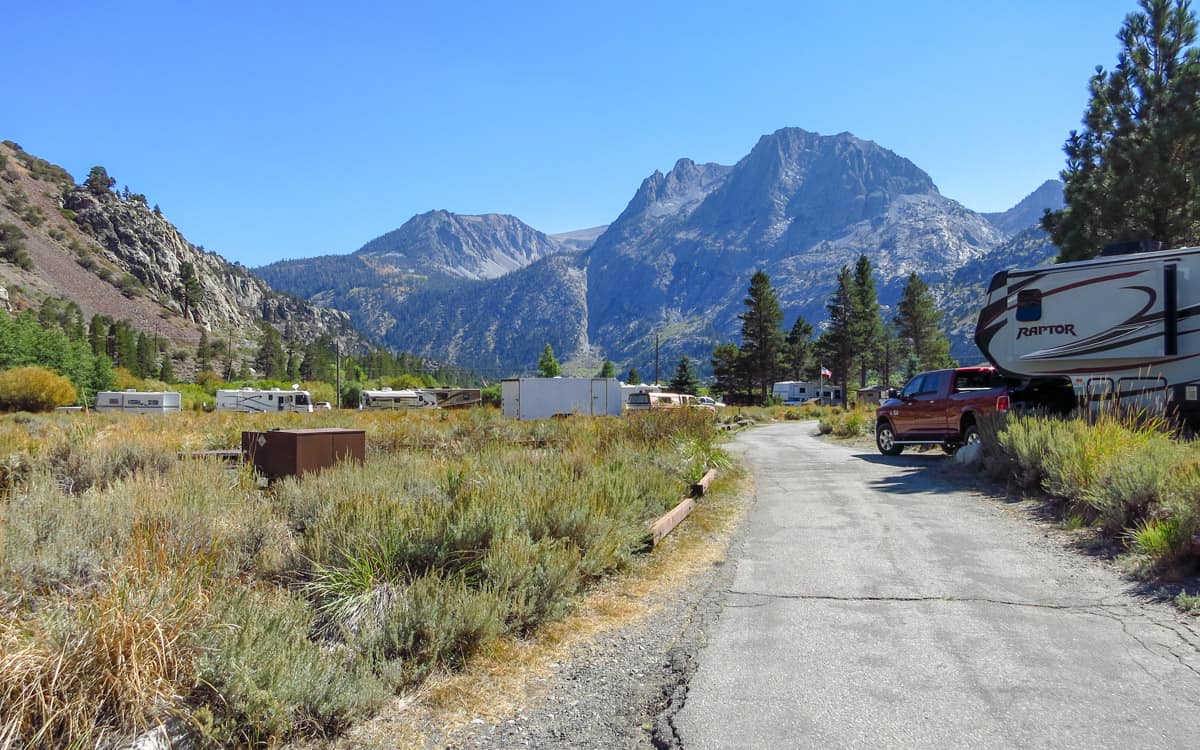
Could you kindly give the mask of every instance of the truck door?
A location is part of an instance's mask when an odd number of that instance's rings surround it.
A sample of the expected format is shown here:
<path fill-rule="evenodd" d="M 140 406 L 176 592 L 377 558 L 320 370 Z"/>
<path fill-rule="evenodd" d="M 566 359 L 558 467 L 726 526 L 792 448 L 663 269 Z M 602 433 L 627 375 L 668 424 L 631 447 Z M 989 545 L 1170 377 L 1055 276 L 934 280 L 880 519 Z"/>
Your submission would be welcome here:
<path fill-rule="evenodd" d="M 936 435 L 944 430 L 944 406 L 940 401 L 942 380 L 950 374 L 932 372 L 924 374 L 917 388 L 911 393 L 908 411 L 910 415 L 911 422 L 905 433 L 911 437 L 927 437 Z"/>
<path fill-rule="evenodd" d="M 901 390 L 900 399 L 906 405 L 901 409 L 897 409 L 890 416 L 893 428 L 898 435 L 907 436 L 912 436 L 920 433 L 920 419 L 916 399 L 922 393 L 927 376 L 926 374 L 918 374 Z"/>

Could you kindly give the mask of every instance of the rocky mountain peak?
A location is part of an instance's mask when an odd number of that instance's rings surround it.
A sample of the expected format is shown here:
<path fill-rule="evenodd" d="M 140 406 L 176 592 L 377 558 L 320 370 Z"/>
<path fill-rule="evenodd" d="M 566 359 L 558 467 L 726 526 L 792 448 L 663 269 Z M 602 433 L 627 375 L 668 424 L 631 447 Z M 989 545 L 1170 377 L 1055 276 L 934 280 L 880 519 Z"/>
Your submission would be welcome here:
<path fill-rule="evenodd" d="M 354 255 L 372 257 L 375 262 L 385 262 L 407 273 L 469 279 L 496 278 L 561 250 L 560 244 L 512 216 L 500 214 L 464 215 L 442 210 L 435 210 L 414 216 L 397 229 L 387 233 L 363 245 Z"/>
<path fill-rule="evenodd" d="M 1006 236 L 1011 237 L 1039 223 L 1045 210 L 1056 211 L 1064 207 L 1064 184 L 1055 178 L 1047 181 L 1007 211 L 981 214 Z"/>

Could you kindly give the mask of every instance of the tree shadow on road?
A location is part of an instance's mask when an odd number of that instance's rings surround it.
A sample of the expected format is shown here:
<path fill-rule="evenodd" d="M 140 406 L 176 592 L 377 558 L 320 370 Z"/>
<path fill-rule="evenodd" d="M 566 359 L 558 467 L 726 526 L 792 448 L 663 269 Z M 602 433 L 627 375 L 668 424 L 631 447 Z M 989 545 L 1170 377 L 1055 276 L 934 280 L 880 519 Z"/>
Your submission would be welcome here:
<path fill-rule="evenodd" d="M 962 478 L 949 474 L 946 470 L 953 465 L 949 457 L 939 450 L 915 453 L 906 453 L 899 456 L 887 456 L 871 453 L 855 454 L 855 458 L 871 463 L 895 468 L 899 470 L 884 478 L 873 480 L 869 484 L 873 489 L 890 494 L 933 494 L 964 489 Z"/>

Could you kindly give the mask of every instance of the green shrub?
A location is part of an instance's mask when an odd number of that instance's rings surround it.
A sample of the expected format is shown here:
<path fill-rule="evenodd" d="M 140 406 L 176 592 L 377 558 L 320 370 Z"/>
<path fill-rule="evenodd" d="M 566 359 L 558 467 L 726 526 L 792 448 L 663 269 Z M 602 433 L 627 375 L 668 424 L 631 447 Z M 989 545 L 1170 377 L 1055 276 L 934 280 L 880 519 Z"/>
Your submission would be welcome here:
<path fill-rule="evenodd" d="M 209 739 L 223 745 L 275 745 L 298 734 L 327 736 L 342 730 L 353 720 L 376 710 L 387 698 L 388 690 L 364 661 L 326 649 L 309 639 L 313 615 L 305 603 L 281 590 L 261 590 L 233 587 L 217 591 L 213 604 L 215 626 L 207 629 L 207 648 L 200 662 L 197 700 L 206 707 L 196 718 Z"/>
<path fill-rule="evenodd" d="M 379 627 L 359 637 L 359 646 L 364 651 L 383 661 L 398 661 L 399 670 L 393 673 L 401 686 L 419 681 L 438 668 L 460 668 L 480 648 L 503 632 L 505 608 L 494 593 L 471 588 L 462 576 L 445 577 L 436 572 L 416 579 L 397 595 L 384 615 Z"/>
<path fill-rule="evenodd" d="M 37 412 L 53 410 L 55 407 L 73 404 L 77 399 L 75 388 L 67 378 L 43 367 L 20 367 L 0 372 L 0 410 Z"/>
<path fill-rule="evenodd" d="M 33 266 L 32 260 L 25 248 L 24 240 L 28 238 L 19 227 L 10 223 L 0 223 L 0 260 L 9 262 L 25 270 L 32 270 Z"/>

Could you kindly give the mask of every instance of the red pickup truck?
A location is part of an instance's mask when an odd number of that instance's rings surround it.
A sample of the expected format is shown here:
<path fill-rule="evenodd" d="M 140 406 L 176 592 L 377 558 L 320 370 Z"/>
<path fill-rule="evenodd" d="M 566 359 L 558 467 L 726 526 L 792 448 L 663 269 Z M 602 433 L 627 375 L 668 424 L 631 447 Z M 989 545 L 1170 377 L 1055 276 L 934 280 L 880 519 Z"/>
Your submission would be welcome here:
<path fill-rule="evenodd" d="M 1006 379 L 992 367 L 967 367 L 934 371 L 918 374 L 896 395 L 882 403 L 877 409 L 876 426 L 876 441 L 879 451 L 886 455 L 899 455 L 906 445 L 941 445 L 947 453 L 953 453 L 959 446 L 979 442 L 977 418 L 995 412 L 1008 411 L 1010 395 Z"/>

